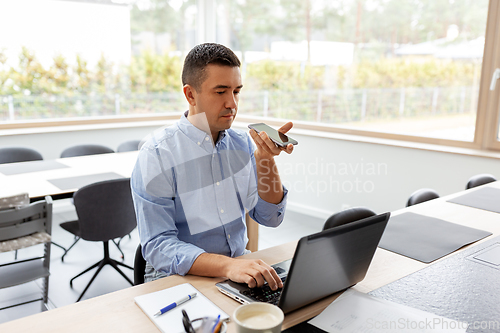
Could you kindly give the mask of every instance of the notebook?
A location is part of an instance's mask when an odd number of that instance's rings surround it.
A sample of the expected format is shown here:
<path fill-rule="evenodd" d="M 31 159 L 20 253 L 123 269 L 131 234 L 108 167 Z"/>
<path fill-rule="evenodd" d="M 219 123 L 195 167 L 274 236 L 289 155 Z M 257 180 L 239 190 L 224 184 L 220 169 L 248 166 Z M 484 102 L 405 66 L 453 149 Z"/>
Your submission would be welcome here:
<path fill-rule="evenodd" d="M 298 243 L 293 259 L 273 265 L 284 284 L 283 288 L 275 292 L 271 291 L 267 285 L 262 288 L 250 288 L 245 284 L 236 283 L 229 280 L 216 284 L 219 291 L 241 303 L 246 303 L 262 301 L 278 305 L 283 311 L 287 313 L 356 284 L 364 278 L 389 219 L 390 213 L 386 213 L 329 229 L 301 238 Z"/>
<path fill-rule="evenodd" d="M 179 285 L 159 291 L 135 297 L 135 302 L 156 326 L 161 331 L 165 333 L 184 333 L 185 331 L 182 322 L 182 308 L 186 311 L 191 320 L 202 317 L 217 317 L 220 315 L 221 321 L 230 317 L 189 283 Z M 197 293 L 196 297 L 169 311 L 160 316 L 154 316 L 160 309 L 193 293 Z"/>

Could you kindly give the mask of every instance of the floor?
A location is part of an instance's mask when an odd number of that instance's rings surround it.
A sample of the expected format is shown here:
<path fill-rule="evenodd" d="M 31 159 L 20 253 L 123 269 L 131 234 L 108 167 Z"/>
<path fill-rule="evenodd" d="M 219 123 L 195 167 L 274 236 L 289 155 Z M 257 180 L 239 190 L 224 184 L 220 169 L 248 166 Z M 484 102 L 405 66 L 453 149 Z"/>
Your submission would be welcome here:
<path fill-rule="evenodd" d="M 68 281 L 74 276 L 101 259 L 103 255 L 102 243 L 96 242 L 89 242 L 80 240 L 66 256 L 64 262 L 60 261 L 63 251 L 52 244 L 50 269 L 51 273 L 49 281 L 49 305 L 51 309 L 61 307 L 75 302 L 95 271 L 95 269 L 76 279 L 71 289 Z M 320 231 L 324 221 L 320 219 L 288 211 L 281 226 L 274 228 L 259 227 L 259 249 L 264 249 L 298 239 L 303 236 Z M 104 267 L 85 294 L 82 300 L 94 297 L 129 287 L 129 283 L 109 265 Z M 54 205 L 52 240 L 57 243 L 67 248 L 72 244 L 74 239 L 72 235 L 61 228 L 60 223 L 76 219 L 76 213 L 68 201 L 63 201 Z M 0 308 L 17 303 L 40 297 L 42 279 L 27 284 L 0 290 Z M 40 301 L 0 311 L 0 323 L 20 318 L 40 312 L 41 306 Z M 124 263 L 133 267 L 134 252 L 139 242 L 137 228 L 127 237 L 121 241 L 121 247 L 125 255 Z M 40 245 L 18 251 L 18 259 L 27 258 L 34 254 L 36 255 L 44 251 Z M 0 253 L 0 263 L 7 262 L 14 258 L 14 252 Z M 120 259 L 121 255 L 114 245 L 110 243 L 110 257 Z M 123 267 L 123 271 L 133 282 L 133 271 Z"/>

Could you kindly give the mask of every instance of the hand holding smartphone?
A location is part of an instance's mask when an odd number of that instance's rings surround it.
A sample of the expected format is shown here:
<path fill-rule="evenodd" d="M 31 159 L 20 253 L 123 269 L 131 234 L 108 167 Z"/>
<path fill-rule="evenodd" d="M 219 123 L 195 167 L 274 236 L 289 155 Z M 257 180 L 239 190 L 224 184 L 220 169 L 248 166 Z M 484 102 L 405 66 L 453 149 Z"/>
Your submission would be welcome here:
<path fill-rule="evenodd" d="M 282 133 L 263 123 L 257 123 L 255 124 L 251 124 L 247 126 L 251 129 L 254 129 L 257 133 L 264 132 L 268 135 L 271 140 L 278 146 L 284 148 L 286 148 L 288 144 L 297 145 L 298 143 L 297 141 L 286 135 Z"/>

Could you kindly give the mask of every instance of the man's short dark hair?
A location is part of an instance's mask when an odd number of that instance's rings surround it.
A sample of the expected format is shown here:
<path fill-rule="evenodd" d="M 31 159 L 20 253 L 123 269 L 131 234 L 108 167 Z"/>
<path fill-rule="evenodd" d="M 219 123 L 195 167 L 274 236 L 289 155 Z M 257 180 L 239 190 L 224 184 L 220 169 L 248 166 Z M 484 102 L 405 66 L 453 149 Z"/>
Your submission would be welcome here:
<path fill-rule="evenodd" d="M 232 50 L 222 45 L 214 43 L 205 43 L 196 46 L 188 53 L 185 59 L 182 74 L 182 82 L 183 86 L 187 84 L 191 85 L 196 91 L 200 91 L 201 85 L 206 80 L 206 65 L 213 64 L 232 67 L 240 67 L 241 64 L 239 60 Z"/>

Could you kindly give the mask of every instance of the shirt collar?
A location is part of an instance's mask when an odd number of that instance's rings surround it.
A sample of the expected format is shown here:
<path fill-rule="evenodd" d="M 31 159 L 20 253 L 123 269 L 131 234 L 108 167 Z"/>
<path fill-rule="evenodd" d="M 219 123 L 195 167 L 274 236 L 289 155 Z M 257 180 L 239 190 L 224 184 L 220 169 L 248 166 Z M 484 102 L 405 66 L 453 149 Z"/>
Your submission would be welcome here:
<path fill-rule="evenodd" d="M 211 135 L 210 135 L 194 126 L 187 118 L 189 111 L 187 111 L 182 114 L 180 121 L 178 122 L 178 126 L 181 131 L 194 142 L 199 145 L 205 143 L 209 143 L 213 148 L 211 141 Z M 219 132 L 219 136 L 216 145 L 224 139 L 226 135 L 226 130 L 224 130 Z M 208 136 L 209 140 L 205 140 Z"/>

